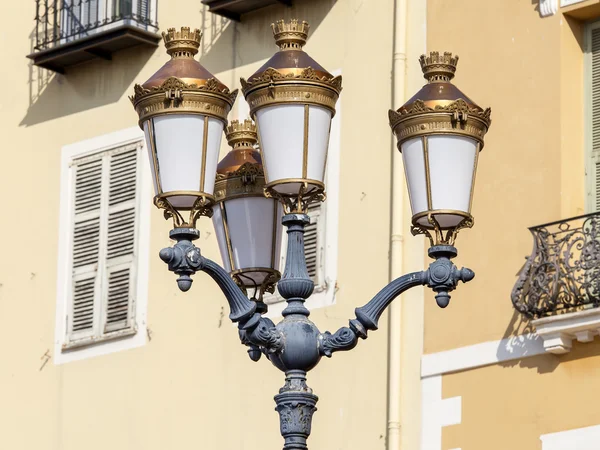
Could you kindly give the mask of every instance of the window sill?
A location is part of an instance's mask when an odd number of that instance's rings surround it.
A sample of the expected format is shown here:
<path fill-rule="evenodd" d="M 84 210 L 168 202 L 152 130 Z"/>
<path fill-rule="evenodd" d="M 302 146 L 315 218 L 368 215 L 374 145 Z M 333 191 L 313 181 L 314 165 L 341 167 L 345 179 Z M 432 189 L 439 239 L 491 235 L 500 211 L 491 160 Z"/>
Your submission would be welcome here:
<path fill-rule="evenodd" d="M 544 348 L 547 352 L 555 354 L 563 354 L 567 353 L 571 350 L 573 340 L 585 343 L 593 341 L 595 336 L 599 334 L 600 326 L 600 308 L 592 308 L 586 310 L 533 320 L 532 323 L 535 327 L 538 335 L 544 340 Z"/>
<path fill-rule="evenodd" d="M 112 341 L 135 335 L 137 332 L 137 327 L 134 328 L 113 332 L 100 337 L 91 337 L 78 340 L 72 342 L 64 343 L 62 346 L 62 351 L 64 352 L 82 348 L 91 346 L 109 341 Z"/>

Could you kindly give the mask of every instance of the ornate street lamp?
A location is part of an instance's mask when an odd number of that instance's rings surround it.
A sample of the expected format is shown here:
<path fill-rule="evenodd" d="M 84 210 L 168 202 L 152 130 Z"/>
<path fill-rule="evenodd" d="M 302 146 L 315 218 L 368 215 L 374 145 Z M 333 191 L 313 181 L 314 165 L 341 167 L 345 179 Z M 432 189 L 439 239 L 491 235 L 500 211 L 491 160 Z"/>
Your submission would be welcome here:
<path fill-rule="evenodd" d="M 180 289 L 187 290 L 191 285 L 191 275 L 200 270 L 211 276 L 222 290 L 230 306 L 230 319 L 238 325 L 240 338 L 254 362 L 264 354 L 287 378 L 275 399 L 286 450 L 305 450 L 318 398 L 306 384 L 306 373 L 316 366 L 323 356 L 331 357 L 334 352 L 350 350 L 372 330 L 377 330 L 380 316 L 396 297 L 414 286 L 426 285 L 434 291 L 438 305 L 446 307 L 459 281 L 468 282 L 475 276 L 471 269 L 459 269 L 450 261 L 458 252 L 452 245 L 459 229 L 472 226 L 471 207 L 477 159 L 490 123 L 490 110 L 482 110 L 450 83 L 458 59 L 450 54 L 423 56 L 421 62 L 428 84 L 398 111 L 390 111 L 390 124 L 396 135 L 403 155 L 413 215 L 413 233 L 426 234 L 432 243 L 428 253 L 434 260 L 426 271 L 410 273 L 392 281 L 365 305 L 355 310 L 356 317 L 335 333 L 319 332 L 303 302 L 313 293 L 314 284 L 308 274 L 304 252 L 304 228 L 310 222 L 306 212 L 310 203 L 324 200 L 325 186 L 323 181 L 331 120 L 341 88 L 341 78 L 332 76 L 302 50 L 308 34 L 308 24 L 293 20 L 272 25 L 280 51 L 242 85 L 253 118 L 257 121 L 261 156 L 255 151 L 255 133 L 251 122 L 231 123 L 226 134 L 233 149 L 217 167 L 218 141 L 234 96 L 192 58 L 200 33 L 183 29 L 179 35 L 170 30 L 164 42 L 185 63 L 175 72 L 168 63 L 142 87 L 137 86 L 133 101 L 147 136 L 157 193 L 157 206 L 165 209 L 176 225 L 170 236 L 178 242 L 172 247 L 161 250 L 160 256 L 177 276 Z M 266 308 L 246 295 L 247 288 L 256 286 L 261 293 L 279 277 L 273 254 L 278 252 L 279 233 L 275 224 L 280 214 L 276 202 L 261 195 L 263 183 L 266 196 L 278 200 L 285 213 L 281 222 L 287 227 L 288 241 L 285 268 L 276 288 L 288 304 L 278 325 L 261 314 Z M 202 256 L 192 241 L 200 235 L 194 226 L 197 216 L 212 215 L 225 268 Z M 158 118 L 169 118 L 169 128 L 156 127 Z M 211 132 L 211 123 L 219 123 L 219 134 Z M 179 211 L 191 210 L 187 223 Z M 217 179 L 216 196 L 212 196 L 215 175 Z M 194 163 L 194 175 L 186 165 Z"/>
<path fill-rule="evenodd" d="M 484 144 L 483 138 L 489 127 L 491 110 L 480 108 L 450 82 L 455 74 L 458 56 L 453 57 L 451 53 L 432 52 L 429 56 L 421 56 L 420 63 L 428 83 L 397 111 L 389 111 L 390 124 L 398 140 L 398 148 L 402 152 L 413 215 L 413 234 L 426 234 L 432 244 L 453 244 L 459 229 L 473 227 L 471 209 L 478 156 Z"/>
<path fill-rule="evenodd" d="M 215 186 L 216 204 L 213 208 L 213 222 L 224 266 L 240 287 L 247 291 L 253 290 L 259 313 L 268 309 L 262 300 L 264 292 L 274 293 L 275 283 L 280 279 L 279 266 L 280 257 L 282 208 L 278 201 L 264 196 L 265 177 L 260 153 L 255 147 L 257 143 L 256 127 L 250 119 L 241 123 L 234 119 L 226 129 L 227 140 L 232 149 L 217 166 L 217 180 Z"/>
<path fill-rule="evenodd" d="M 250 113 L 257 123 L 266 170 L 266 194 L 281 200 L 287 212 L 297 212 L 306 213 L 309 202 L 324 200 L 325 191 L 324 178 L 331 121 L 335 113 L 335 106 L 341 90 L 341 76 L 334 77 L 302 50 L 307 38 L 309 29 L 308 23 L 294 20 L 288 23 L 281 20 L 272 26 L 276 43 L 281 49 L 247 80 L 241 78 L 242 90 L 250 108 Z"/>
<path fill-rule="evenodd" d="M 148 80 L 141 85 L 135 85 L 131 100 L 139 116 L 139 125 L 144 131 L 148 148 L 156 195 L 154 202 L 157 207 L 165 210 L 165 217 L 172 217 L 177 228 L 185 227 L 194 228 L 199 215 L 212 216 L 213 194 L 219 151 L 224 127 L 227 123 L 227 116 L 237 96 L 237 90 L 232 92 L 194 59 L 200 45 L 201 33 L 198 29 L 193 31 L 183 26 L 180 31 L 171 28 L 163 35 L 166 51 L 172 58 Z M 185 211 L 190 211 L 188 220 L 181 213 Z"/>

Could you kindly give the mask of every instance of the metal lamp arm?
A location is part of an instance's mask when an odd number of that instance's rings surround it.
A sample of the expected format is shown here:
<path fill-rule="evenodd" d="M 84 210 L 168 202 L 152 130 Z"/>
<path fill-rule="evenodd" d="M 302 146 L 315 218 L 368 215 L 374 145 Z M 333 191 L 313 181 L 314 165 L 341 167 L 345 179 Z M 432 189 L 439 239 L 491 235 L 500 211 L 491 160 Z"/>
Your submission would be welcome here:
<path fill-rule="evenodd" d="M 449 259 L 456 255 L 455 248 L 448 246 L 433 246 L 428 253 L 435 259 L 426 271 L 416 272 L 404 275 L 392 281 L 377 294 L 365 305 L 356 309 L 356 319 L 350 320 L 349 327 L 342 327 L 333 334 L 329 332 L 322 333 L 319 337 L 319 350 L 322 355 L 331 357 L 333 352 L 351 350 L 358 344 L 358 338 L 366 339 L 368 330 L 377 330 L 379 318 L 394 299 L 412 287 L 426 285 L 436 293 L 436 300 L 439 306 L 444 307 L 448 305 L 450 298 L 449 292 L 455 289 L 459 281 L 467 282 L 474 278 L 474 272 L 467 268 L 458 269 Z"/>
<path fill-rule="evenodd" d="M 349 321 L 349 327 L 342 327 L 333 334 L 326 332 L 321 334 L 319 344 L 321 354 L 330 358 L 333 352 L 340 351 L 345 351 L 353 349 L 358 344 L 358 338 L 367 339 L 367 330 L 378 330 L 378 320 L 386 308 L 390 305 L 393 300 L 404 292 L 413 287 L 425 284 L 426 280 L 426 272 L 422 271 L 404 275 L 394 280 L 377 293 L 366 305 L 355 309 L 356 318 Z"/>
<path fill-rule="evenodd" d="M 182 291 L 187 291 L 191 287 L 192 281 L 191 275 L 199 271 L 207 273 L 217 284 L 227 299 L 230 309 L 229 317 L 232 322 L 237 323 L 240 330 L 240 338 L 244 344 L 250 347 L 250 357 L 254 360 L 258 360 L 261 352 L 274 353 L 282 349 L 282 338 L 270 319 L 261 317 L 261 314 L 256 312 L 257 304 L 249 299 L 234 281 L 226 270 L 213 261 L 202 256 L 199 248 L 192 243 L 199 235 L 197 230 L 189 228 L 175 228 L 169 235 L 177 241 L 175 245 L 164 249 L 160 251 L 160 258 L 168 264 L 169 270 L 178 275 L 177 284 Z"/>

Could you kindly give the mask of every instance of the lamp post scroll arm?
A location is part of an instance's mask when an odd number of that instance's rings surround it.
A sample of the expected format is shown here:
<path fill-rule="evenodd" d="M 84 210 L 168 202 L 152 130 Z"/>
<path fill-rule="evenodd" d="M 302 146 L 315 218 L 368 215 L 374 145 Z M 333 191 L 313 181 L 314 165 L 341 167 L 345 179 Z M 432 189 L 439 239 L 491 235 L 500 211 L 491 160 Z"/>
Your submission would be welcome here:
<path fill-rule="evenodd" d="M 443 308 L 447 306 L 450 300 L 449 293 L 455 289 L 459 281 L 468 282 L 474 278 L 474 272 L 466 268 L 459 269 L 451 262 L 451 258 L 456 256 L 456 249 L 448 244 L 430 247 L 429 254 L 434 260 L 426 271 L 416 272 L 404 275 L 394 280 L 386 286 L 365 305 L 355 310 L 356 318 L 349 321 L 349 327 L 343 327 L 334 333 L 326 332 L 319 335 L 319 350 L 321 354 L 330 357 L 334 351 L 345 351 L 353 349 L 357 344 L 359 338 L 366 339 L 368 330 L 377 330 L 379 318 L 394 299 L 409 289 L 421 285 L 425 285 L 434 291 L 437 304 Z"/>
<path fill-rule="evenodd" d="M 384 311 L 394 299 L 410 288 L 421 285 L 426 283 L 426 272 L 416 272 L 404 275 L 394 280 L 377 293 L 367 304 L 355 310 L 356 318 L 349 321 L 349 327 L 343 327 L 334 333 L 326 332 L 321 334 L 319 342 L 320 352 L 327 357 L 331 357 L 333 352 L 338 351 L 345 351 L 353 349 L 358 344 L 358 338 L 366 339 L 368 330 L 378 330 L 378 320 Z"/>

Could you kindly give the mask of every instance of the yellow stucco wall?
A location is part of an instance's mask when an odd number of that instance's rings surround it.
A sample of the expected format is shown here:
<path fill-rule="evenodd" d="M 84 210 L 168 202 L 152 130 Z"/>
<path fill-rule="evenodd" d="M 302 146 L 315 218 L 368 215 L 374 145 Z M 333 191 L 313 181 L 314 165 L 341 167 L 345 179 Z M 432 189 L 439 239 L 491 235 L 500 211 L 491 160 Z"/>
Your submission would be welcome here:
<path fill-rule="evenodd" d="M 252 363 L 238 340 L 236 329 L 226 320 L 226 301 L 208 277 L 199 274 L 189 294 L 179 293 L 174 278 L 157 256 L 160 248 L 169 245 L 168 226 L 159 211 L 152 211 L 148 321 L 152 338 L 144 347 L 58 366 L 51 361 L 42 367 L 42 355 L 53 348 L 55 322 L 60 155 L 62 146 L 133 126 L 137 120 L 128 98 L 135 82 L 143 82 L 167 60 L 163 49 L 128 49 L 115 54 L 112 61 L 96 61 L 71 69 L 63 77 L 32 67 L 24 56 L 30 52 L 35 5 L 33 1 L 13 3 L 0 17 L 2 55 L 0 117 L 4 137 L 0 159 L 0 187 L 4 193 L 4 220 L 0 221 L 3 248 L 0 260 L 0 396 L 1 448 L 59 450 L 199 448 L 224 449 L 276 448 L 282 445 L 272 397 L 283 383 L 283 376 L 267 362 Z M 296 17 L 310 21 L 313 29 L 306 50 L 327 69 L 341 69 L 344 77 L 340 194 L 339 256 L 337 304 L 310 315 L 323 331 L 345 325 L 356 307 L 371 298 L 388 280 L 390 177 L 390 130 L 386 119 L 391 97 L 392 0 L 362 1 L 356 0 L 296 1 L 293 8 L 271 7 L 244 17 L 242 24 L 226 23 L 206 12 L 198 0 L 159 1 L 160 28 L 185 25 L 203 27 L 206 34 L 200 61 L 229 87 L 239 87 L 239 77 L 253 72 L 275 51 L 269 26 L 275 19 Z M 311 438 L 313 448 L 368 449 L 385 448 L 387 325 L 384 316 L 379 330 L 351 354 L 337 354 L 310 374 L 309 385 L 321 396 Z M 210 221 L 201 221 L 203 255 L 220 260 Z"/>
<path fill-rule="evenodd" d="M 600 368 L 600 347 L 587 344 L 575 344 L 570 354 L 561 356 L 541 355 L 518 361 L 513 361 L 469 371 L 443 376 L 443 398 L 462 396 L 462 424 L 443 427 L 443 449 L 480 450 L 504 450 L 508 448 L 516 450 L 542 450 L 540 435 L 596 425 L 600 422 L 600 414 L 590 402 L 597 391 Z"/>
<path fill-rule="evenodd" d="M 425 307 L 425 354 L 503 338 L 517 333 L 510 296 L 518 272 L 532 248 L 532 240 L 527 227 L 580 214 L 584 211 L 583 72 L 583 55 L 581 45 L 581 25 L 558 14 L 541 19 L 535 3 L 513 0 L 490 3 L 473 0 L 464 0 L 460 8 L 441 0 L 429 0 L 428 6 L 427 48 L 452 51 L 461 56 L 455 83 L 482 107 L 492 106 L 492 123 L 479 162 L 473 209 L 475 228 L 460 232 L 457 242 L 459 253 L 457 263 L 474 269 L 477 278 L 455 290 L 450 306 L 445 310 L 438 309 L 431 296 Z"/>

